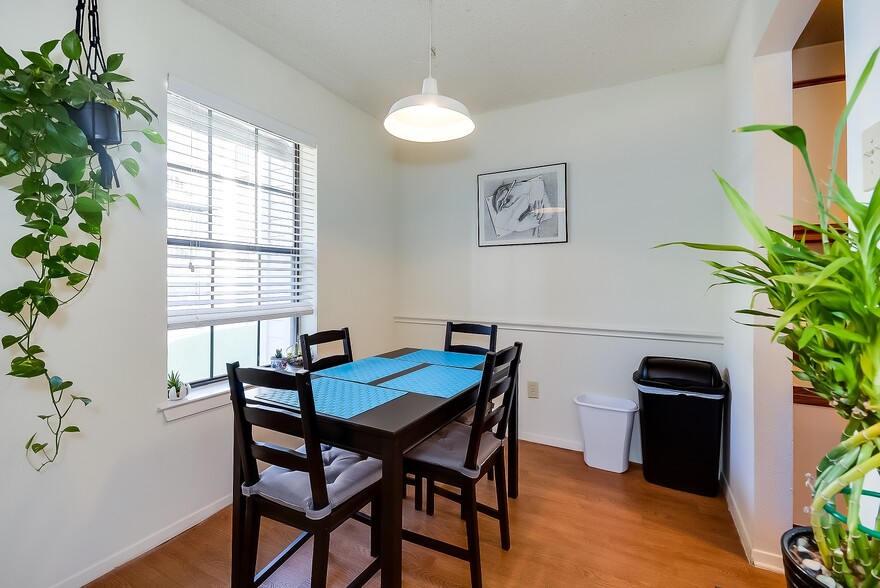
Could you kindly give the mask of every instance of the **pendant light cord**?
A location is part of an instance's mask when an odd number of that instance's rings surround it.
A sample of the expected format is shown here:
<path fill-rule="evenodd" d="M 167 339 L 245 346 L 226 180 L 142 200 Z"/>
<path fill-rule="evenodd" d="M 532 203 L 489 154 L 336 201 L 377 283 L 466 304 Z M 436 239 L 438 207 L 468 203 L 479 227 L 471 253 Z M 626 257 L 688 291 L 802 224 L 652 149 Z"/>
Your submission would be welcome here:
<path fill-rule="evenodd" d="M 432 61 L 433 57 L 432 34 L 432 0 L 428 0 L 429 18 L 429 77 L 432 77 Z"/>

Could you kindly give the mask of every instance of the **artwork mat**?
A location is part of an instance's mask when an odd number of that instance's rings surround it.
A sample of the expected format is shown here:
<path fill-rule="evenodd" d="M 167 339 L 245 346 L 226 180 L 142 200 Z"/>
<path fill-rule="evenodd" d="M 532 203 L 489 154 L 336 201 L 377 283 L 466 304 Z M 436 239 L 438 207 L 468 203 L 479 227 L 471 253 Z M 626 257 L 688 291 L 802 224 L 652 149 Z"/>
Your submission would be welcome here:
<path fill-rule="evenodd" d="M 556 163 L 481 174 L 477 175 L 478 235 L 478 247 L 556 243 L 568 242 L 567 210 L 567 163 Z M 535 207 L 534 200 L 538 196 L 527 196 L 520 190 L 520 197 L 523 201 L 515 205 L 521 212 L 517 218 L 506 217 L 507 225 L 502 228 L 496 228 L 496 220 L 503 216 L 503 211 L 495 212 L 491 206 L 493 195 L 499 186 L 513 183 L 508 191 L 513 192 L 515 187 L 524 185 L 530 181 L 536 180 L 541 175 L 547 201 L 542 208 L 551 209 L 555 223 L 555 234 L 544 236 L 529 236 L 526 231 L 511 231 L 512 226 L 516 226 L 521 221 L 530 226 L 537 222 L 538 233 L 551 227 L 546 220 L 540 221 L 535 219 L 528 206 L 530 200 Z M 534 185 L 531 191 L 540 190 L 540 186 Z"/>

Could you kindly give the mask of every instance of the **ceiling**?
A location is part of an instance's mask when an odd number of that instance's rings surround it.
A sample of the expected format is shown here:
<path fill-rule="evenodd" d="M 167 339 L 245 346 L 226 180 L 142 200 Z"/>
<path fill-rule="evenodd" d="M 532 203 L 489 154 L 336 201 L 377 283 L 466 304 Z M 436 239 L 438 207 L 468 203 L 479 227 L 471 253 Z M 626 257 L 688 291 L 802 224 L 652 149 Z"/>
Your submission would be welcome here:
<path fill-rule="evenodd" d="M 433 7 L 434 77 L 438 79 L 440 93 L 461 100 L 474 113 L 495 110 L 722 62 L 743 0 L 434 0 Z M 421 92 L 421 80 L 427 76 L 428 32 L 428 0 L 181 0 L 369 114 L 382 119 L 395 99 Z"/>

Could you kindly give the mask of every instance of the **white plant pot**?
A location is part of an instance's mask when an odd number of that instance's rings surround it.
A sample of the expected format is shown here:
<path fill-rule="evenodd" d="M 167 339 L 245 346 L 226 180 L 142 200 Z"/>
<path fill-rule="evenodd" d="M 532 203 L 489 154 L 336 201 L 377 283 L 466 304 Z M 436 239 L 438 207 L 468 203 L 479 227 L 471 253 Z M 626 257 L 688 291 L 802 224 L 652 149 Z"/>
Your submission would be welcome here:
<path fill-rule="evenodd" d="M 191 387 L 189 383 L 182 383 L 179 390 L 171 387 L 167 388 L 167 395 L 168 399 L 173 401 L 180 400 L 186 398 L 190 391 L 191 391 Z"/>
<path fill-rule="evenodd" d="M 270 359 L 270 367 L 275 370 L 284 371 L 287 366 L 287 358 L 283 357 L 280 358 L 273 356 Z"/>

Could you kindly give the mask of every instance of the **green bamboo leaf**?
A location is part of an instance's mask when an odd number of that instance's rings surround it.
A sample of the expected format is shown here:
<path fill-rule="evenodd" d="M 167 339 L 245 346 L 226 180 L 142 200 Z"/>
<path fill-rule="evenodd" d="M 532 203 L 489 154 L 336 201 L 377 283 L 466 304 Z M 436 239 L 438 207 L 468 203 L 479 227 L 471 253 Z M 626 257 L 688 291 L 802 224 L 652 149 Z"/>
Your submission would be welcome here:
<path fill-rule="evenodd" d="M 817 325 L 816 328 L 829 333 L 839 338 L 856 343 L 868 343 L 869 339 L 862 335 L 844 328 L 837 325 L 826 324 L 824 325 Z"/>
<path fill-rule="evenodd" d="M 716 173 L 716 177 L 721 185 L 724 192 L 737 215 L 744 226 L 757 242 L 765 248 L 769 250 L 773 244 L 769 231 L 754 211 L 736 190 L 722 177 Z"/>
<path fill-rule="evenodd" d="M 828 283 L 828 279 L 835 274 L 842 268 L 848 265 L 854 261 L 853 258 L 837 258 L 817 275 L 815 279 L 807 288 L 807 291 L 823 283 L 827 287 L 832 287 L 846 291 L 851 290 L 847 287 L 838 284 L 832 286 Z"/>
<path fill-rule="evenodd" d="M 800 300 L 785 310 L 776 322 L 774 326 L 773 335 L 773 339 L 785 328 L 789 325 L 794 318 L 805 308 L 816 300 L 812 297 L 807 297 L 807 298 Z"/>
<path fill-rule="evenodd" d="M 73 61 L 77 61 L 81 58 L 82 52 L 82 44 L 76 30 L 72 30 L 63 37 L 61 43 L 62 47 L 62 51 L 67 58 Z"/>

